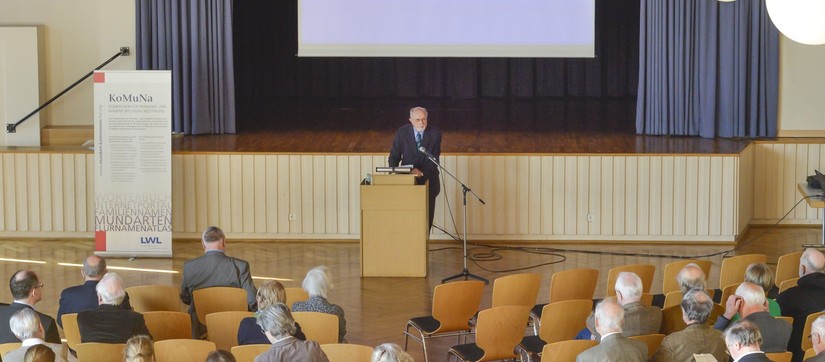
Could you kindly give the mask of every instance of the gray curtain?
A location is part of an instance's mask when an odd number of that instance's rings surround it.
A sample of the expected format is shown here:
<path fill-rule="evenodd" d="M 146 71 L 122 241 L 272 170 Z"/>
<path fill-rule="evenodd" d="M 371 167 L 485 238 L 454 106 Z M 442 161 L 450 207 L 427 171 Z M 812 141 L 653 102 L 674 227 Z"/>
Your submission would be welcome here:
<path fill-rule="evenodd" d="M 212 134 L 235 133 L 235 97 L 232 20 L 233 0 L 136 0 L 137 70 L 172 70 L 173 132 L 186 134 Z"/>
<path fill-rule="evenodd" d="M 768 18 L 764 0 L 741 0 L 733 2 L 719 2 L 715 0 L 641 0 L 640 19 L 640 56 L 636 127 L 638 134 L 659 135 L 697 135 L 708 138 L 719 137 L 776 137 L 777 123 L 779 52 L 779 32 Z"/>

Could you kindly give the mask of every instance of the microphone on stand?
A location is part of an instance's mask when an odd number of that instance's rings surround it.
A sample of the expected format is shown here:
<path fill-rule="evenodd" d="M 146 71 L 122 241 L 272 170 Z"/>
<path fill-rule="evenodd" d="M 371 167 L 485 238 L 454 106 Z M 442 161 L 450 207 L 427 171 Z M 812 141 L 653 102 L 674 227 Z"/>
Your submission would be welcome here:
<path fill-rule="evenodd" d="M 435 156 L 434 156 L 425 149 L 426 148 L 422 146 L 418 148 L 419 151 L 423 153 L 428 157 L 431 158 L 435 158 Z"/>

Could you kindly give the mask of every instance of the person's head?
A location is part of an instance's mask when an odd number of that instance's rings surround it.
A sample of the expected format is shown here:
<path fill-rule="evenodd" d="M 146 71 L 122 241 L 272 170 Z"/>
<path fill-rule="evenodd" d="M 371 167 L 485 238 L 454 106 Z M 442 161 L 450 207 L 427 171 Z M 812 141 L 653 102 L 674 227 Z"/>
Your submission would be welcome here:
<path fill-rule="evenodd" d="M 23 359 L 24 362 L 54 362 L 56 358 L 55 353 L 48 346 L 41 344 L 37 344 L 32 346 L 27 349 Z"/>
<path fill-rule="evenodd" d="M 414 107 L 410 109 L 410 113 L 409 120 L 413 127 L 417 131 L 422 132 L 426 129 L 428 120 L 428 113 L 426 109 L 422 107 Z"/>
<path fill-rule="evenodd" d="M 681 292 L 685 294 L 692 289 L 706 289 L 706 277 L 704 271 L 696 263 L 689 263 L 681 269 L 677 276 L 677 281 L 680 287 Z"/>
<path fill-rule="evenodd" d="M 799 272 L 800 277 L 817 272 L 821 272 L 825 271 L 825 256 L 821 252 L 816 249 L 809 248 L 804 251 L 800 259 Z"/>
<path fill-rule="evenodd" d="M 624 315 L 624 309 L 619 304 L 612 300 L 604 300 L 598 304 L 595 310 L 595 327 L 597 332 L 603 336 L 609 333 L 618 332 L 622 332 L 622 327 Z"/>
<path fill-rule="evenodd" d="M 814 320 L 811 330 L 811 339 L 815 352 L 818 354 L 825 351 L 825 316 L 820 316 Z"/>
<path fill-rule="evenodd" d="M 371 362 L 412 362 L 414 361 L 411 356 L 404 351 L 399 345 L 392 343 L 385 343 L 375 347 L 372 355 Z"/>
<path fill-rule="evenodd" d="M 755 312 L 768 311 L 768 302 L 762 287 L 756 284 L 748 282 L 742 282 L 736 290 L 735 294 L 742 299 L 743 302 L 740 307 L 739 312 L 741 317 L 746 317 Z"/>
<path fill-rule="evenodd" d="M 43 284 L 39 283 L 38 277 L 33 271 L 27 270 L 20 270 L 13 274 L 9 281 L 10 289 L 12 296 L 15 301 L 23 301 L 29 304 L 33 305 L 41 300 L 42 296 L 41 291 Z"/>
<path fill-rule="evenodd" d="M 638 302 L 641 298 L 643 290 L 643 285 L 641 279 L 637 274 L 630 272 L 621 272 L 617 277 L 615 285 L 615 291 L 619 304 L 624 305 L 629 303 Z"/>
<path fill-rule="evenodd" d="M 261 310 L 257 323 L 264 331 L 268 338 L 272 341 L 288 337 L 295 333 L 296 329 L 294 320 L 288 307 L 282 303 L 276 303 Z"/>
<path fill-rule="evenodd" d="M 325 298 L 327 298 L 328 293 L 333 287 L 332 279 L 329 270 L 326 266 L 318 266 L 309 271 L 302 283 L 302 288 L 311 296 L 319 296 Z"/>
<path fill-rule="evenodd" d="M 225 250 L 225 236 L 223 231 L 219 227 L 215 226 L 208 226 L 204 231 L 202 235 L 202 244 L 203 248 L 207 251 L 212 250 Z"/>
<path fill-rule="evenodd" d="M 257 291 L 256 298 L 259 309 L 263 309 L 271 305 L 279 302 L 282 303 L 286 303 L 286 293 L 282 284 L 275 280 L 268 280 L 259 287 Z"/>
<path fill-rule="evenodd" d="M 747 267 L 744 277 L 744 281 L 758 285 L 766 292 L 773 287 L 774 279 L 773 271 L 764 263 L 752 263 Z"/>
<path fill-rule="evenodd" d="M 216 350 L 209 353 L 206 359 L 206 362 L 236 362 L 235 357 L 229 351 L 223 350 Z"/>
<path fill-rule="evenodd" d="M 757 325 L 749 321 L 744 319 L 734 323 L 725 330 L 724 337 L 727 348 L 730 354 L 734 359 L 738 359 L 742 355 L 749 352 L 760 351 L 760 346 L 762 342 L 762 336 Z"/>
<path fill-rule="evenodd" d="M 95 255 L 91 255 L 85 259 L 82 269 L 82 273 L 85 280 L 100 280 L 107 271 L 105 259 Z"/>
<path fill-rule="evenodd" d="M 123 301 L 126 293 L 124 283 L 121 277 L 113 272 L 105 274 L 96 287 L 96 290 L 98 297 L 99 304 L 118 305 Z"/>
<path fill-rule="evenodd" d="M 713 301 L 704 289 L 691 289 L 684 295 L 681 303 L 681 307 L 683 312 L 683 319 L 686 324 L 705 323 L 709 317 L 713 307 Z"/>
<path fill-rule="evenodd" d="M 127 340 L 124 350 L 124 358 L 125 362 L 151 362 L 155 361 L 153 343 L 152 339 L 146 335 L 136 335 Z"/>
<path fill-rule="evenodd" d="M 38 338 L 43 339 L 44 335 L 44 331 L 38 314 L 32 308 L 23 308 L 12 315 L 9 322 L 10 328 L 13 334 L 21 341 L 32 338 Z"/>

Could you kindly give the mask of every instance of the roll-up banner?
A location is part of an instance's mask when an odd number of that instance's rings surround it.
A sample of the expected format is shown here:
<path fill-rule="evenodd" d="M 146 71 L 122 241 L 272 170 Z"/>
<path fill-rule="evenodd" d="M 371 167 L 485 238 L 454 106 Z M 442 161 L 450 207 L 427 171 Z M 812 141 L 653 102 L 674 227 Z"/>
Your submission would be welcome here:
<path fill-rule="evenodd" d="M 94 108 L 95 216 L 95 255 L 119 257 L 172 257 L 171 130 L 171 71 L 95 71 L 94 76 Z"/>

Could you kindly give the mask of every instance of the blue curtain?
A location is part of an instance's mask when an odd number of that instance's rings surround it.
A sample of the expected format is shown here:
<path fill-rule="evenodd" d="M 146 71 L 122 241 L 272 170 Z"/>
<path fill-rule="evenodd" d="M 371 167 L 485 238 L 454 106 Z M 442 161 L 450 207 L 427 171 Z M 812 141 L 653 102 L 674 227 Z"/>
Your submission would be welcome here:
<path fill-rule="evenodd" d="M 778 79 L 779 63 L 779 33 L 768 17 L 764 0 L 741 0 L 733 2 L 719 2 L 715 0 L 641 0 L 640 23 L 639 77 L 636 122 L 637 133 L 652 135 L 697 135 L 708 138 L 719 137 L 776 137 L 777 128 Z"/>
<path fill-rule="evenodd" d="M 173 132 L 186 134 L 212 134 L 235 133 L 235 97 L 232 20 L 233 0 L 136 0 L 137 70 L 172 70 L 173 120 Z"/>

